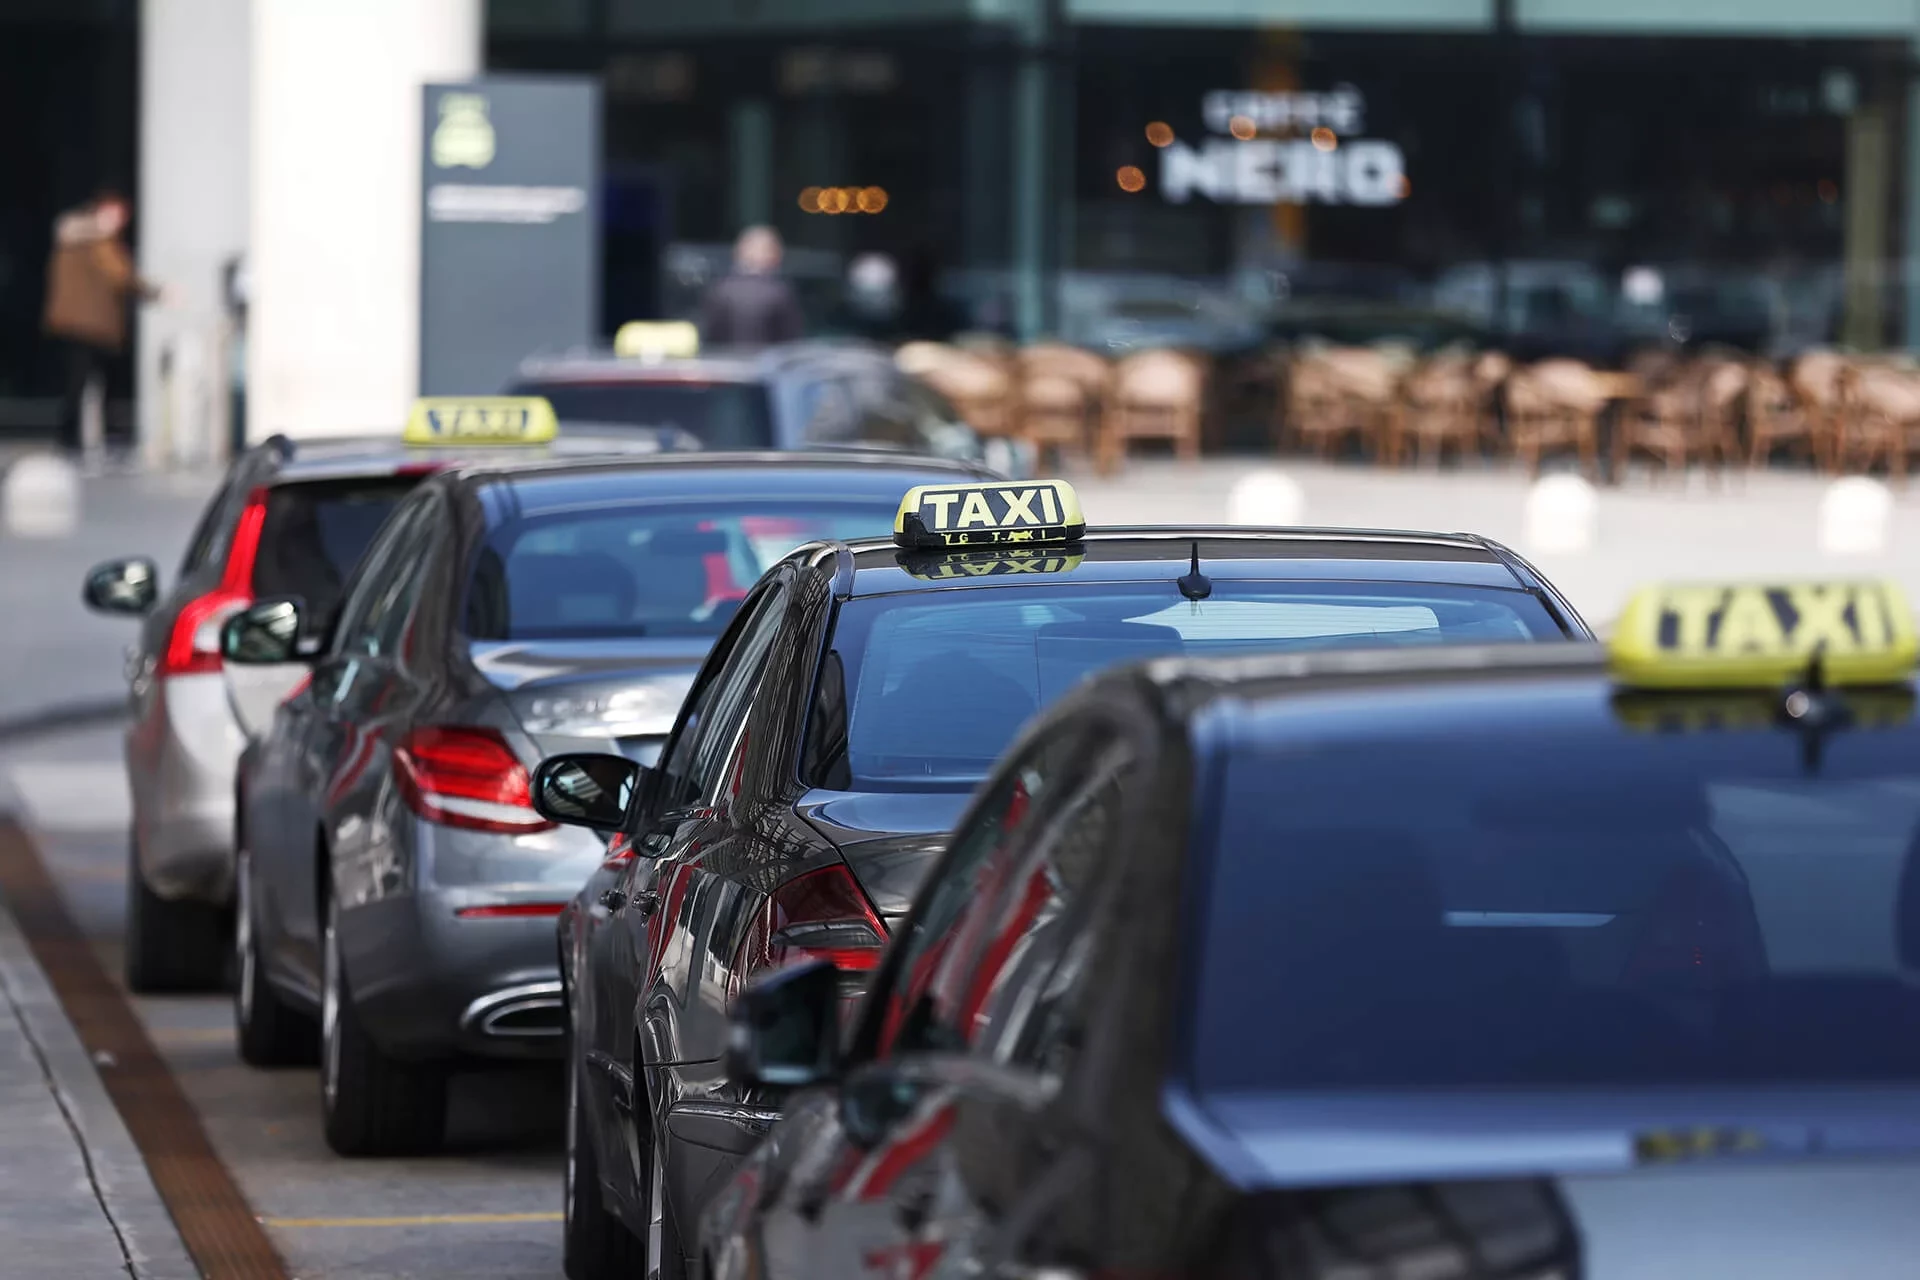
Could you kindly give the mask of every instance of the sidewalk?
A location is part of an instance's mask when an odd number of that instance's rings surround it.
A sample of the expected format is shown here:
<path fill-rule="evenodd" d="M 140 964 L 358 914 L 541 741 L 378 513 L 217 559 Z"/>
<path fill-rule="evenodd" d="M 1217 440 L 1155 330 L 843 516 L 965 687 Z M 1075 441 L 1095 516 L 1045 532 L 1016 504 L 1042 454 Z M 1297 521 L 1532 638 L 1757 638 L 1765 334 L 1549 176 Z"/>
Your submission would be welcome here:
<path fill-rule="evenodd" d="M 6 1252 L 0 1270 L 10 1280 L 67 1280 L 71 1277 L 133 1276 L 136 1280 L 196 1280 L 199 1276 L 111 1100 L 8 910 L 0 910 L 0 1237 Z M 0 817 L 8 807 L 8 797 L 0 794 Z"/>

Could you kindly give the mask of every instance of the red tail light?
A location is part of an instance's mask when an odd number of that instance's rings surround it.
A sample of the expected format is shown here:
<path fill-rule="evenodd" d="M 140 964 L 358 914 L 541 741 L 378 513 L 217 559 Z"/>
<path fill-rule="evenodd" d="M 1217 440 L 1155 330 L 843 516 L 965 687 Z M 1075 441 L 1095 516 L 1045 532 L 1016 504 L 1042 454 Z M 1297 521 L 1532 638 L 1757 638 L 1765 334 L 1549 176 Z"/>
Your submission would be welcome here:
<path fill-rule="evenodd" d="M 730 984 L 731 996 L 760 974 L 815 960 L 827 960 L 843 971 L 862 974 L 878 966 L 886 931 L 850 871 L 843 863 L 808 873 L 783 884 L 772 893 L 753 922 L 737 956 Z"/>
<path fill-rule="evenodd" d="M 498 731 L 489 728 L 431 727 L 412 730 L 393 754 L 394 782 L 410 809 L 426 820 L 452 827 L 513 834 L 547 830 L 554 825 L 538 815 L 531 805 L 529 776 Z"/>
<path fill-rule="evenodd" d="M 630 836 L 624 832 L 617 832 L 608 838 L 606 851 L 602 865 L 603 869 L 616 869 L 631 861 L 634 856 L 634 848 Z"/>
<path fill-rule="evenodd" d="M 177 616 L 155 674 L 162 677 L 219 672 L 222 666 L 219 645 L 220 628 L 229 617 L 252 602 L 252 576 L 266 514 L 266 489 L 255 489 L 250 495 L 235 530 L 220 584 L 209 592 L 184 604 Z"/>
<path fill-rule="evenodd" d="M 557 917 L 565 908 L 565 903 L 509 903 L 458 908 L 455 913 L 458 918 L 508 918 Z"/>

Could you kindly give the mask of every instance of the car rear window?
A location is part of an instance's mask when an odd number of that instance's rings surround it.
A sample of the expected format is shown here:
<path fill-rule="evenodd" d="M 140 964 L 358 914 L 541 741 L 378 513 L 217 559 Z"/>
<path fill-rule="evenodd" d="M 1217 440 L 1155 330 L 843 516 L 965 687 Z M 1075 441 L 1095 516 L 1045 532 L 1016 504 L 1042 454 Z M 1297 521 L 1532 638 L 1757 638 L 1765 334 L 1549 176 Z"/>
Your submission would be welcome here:
<path fill-rule="evenodd" d="M 1383 732 L 1348 720 L 1284 742 L 1241 744 L 1226 754 L 1195 939 L 1193 1073 L 1200 1088 L 1237 1091 L 1771 1085 L 1920 1078 L 1920 733 L 1910 725 L 1830 733 L 1815 751 L 1800 732 L 1775 728 L 1658 733 L 1623 727 L 1588 683 L 1583 694 L 1511 693 L 1464 708 L 1420 710 L 1415 693 L 1378 717 L 1400 726 Z"/>
<path fill-rule="evenodd" d="M 1423 584 L 1217 581 L 1206 601 L 1187 601 L 1165 580 L 1130 583 L 1071 583 L 940 590 L 856 599 L 842 605 L 809 728 L 815 785 L 844 791 L 967 788 L 982 779 L 1025 720 L 1090 674 L 1123 662 L 1175 655 L 1214 656 L 1281 649 L 1560 640 L 1564 634 L 1536 598 L 1520 590 Z"/>
<path fill-rule="evenodd" d="M 740 601 L 767 568 L 797 546 L 819 539 L 868 538 L 890 534 L 898 500 L 821 499 L 817 500 L 716 501 L 708 503 L 649 501 L 643 506 L 582 509 L 509 521 L 496 528 L 476 556 L 465 606 L 465 633 L 474 640 L 718 636 Z"/>
<path fill-rule="evenodd" d="M 268 491 L 266 513 L 253 570 L 253 593 L 259 597 L 290 595 L 303 597 L 310 617 L 323 620 L 340 602 L 346 582 L 375 535 L 395 506 L 418 484 L 421 476 L 385 476 L 376 478 L 283 483 Z"/>
<path fill-rule="evenodd" d="M 754 450 L 775 446 L 771 409 L 765 385 L 755 382 L 673 380 L 651 381 L 620 380 L 604 382 L 527 384 L 515 389 L 513 394 L 545 396 L 562 422 L 610 423 L 684 430 L 712 450 Z"/>

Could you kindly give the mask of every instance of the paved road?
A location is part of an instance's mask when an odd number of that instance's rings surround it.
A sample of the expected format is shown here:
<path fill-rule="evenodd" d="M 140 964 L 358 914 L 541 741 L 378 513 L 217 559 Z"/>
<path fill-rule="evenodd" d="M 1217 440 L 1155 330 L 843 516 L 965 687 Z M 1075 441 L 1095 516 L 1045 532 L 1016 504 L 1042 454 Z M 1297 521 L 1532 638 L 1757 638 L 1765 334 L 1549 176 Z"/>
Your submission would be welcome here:
<path fill-rule="evenodd" d="M 138 997 L 135 1009 L 197 1110 L 217 1150 L 299 1280 L 495 1280 L 560 1277 L 561 1120 L 564 1098 L 555 1072 L 523 1069 L 459 1078 L 452 1103 L 450 1150 L 436 1159 L 345 1161 L 327 1151 L 319 1131 L 317 1074 L 304 1068 L 262 1072 L 241 1065 L 234 1051 L 230 1004 L 225 997 Z M 117 729 L 96 728 L 0 747 L 0 811 L 11 806 L 28 820 L 78 922 L 117 977 L 123 924 L 126 803 Z"/>

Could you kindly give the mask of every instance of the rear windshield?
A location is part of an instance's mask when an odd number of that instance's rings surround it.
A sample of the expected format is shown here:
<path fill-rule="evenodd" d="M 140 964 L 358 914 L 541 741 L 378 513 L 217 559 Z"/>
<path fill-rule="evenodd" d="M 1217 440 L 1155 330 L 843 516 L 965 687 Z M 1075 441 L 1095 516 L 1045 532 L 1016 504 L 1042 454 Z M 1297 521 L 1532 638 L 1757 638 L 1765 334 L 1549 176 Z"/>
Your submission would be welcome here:
<path fill-rule="evenodd" d="M 765 386 L 755 382 L 703 382 L 677 380 L 656 382 L 620 381 L 589 383 L 528 385 L 513 393 L 545 396 L 562 422 L 611 423 L 685 430 L 710 450 L 754 450 L 775 446 L 769 398 Z"/>
<path fill-rule="evenodd" d="M 880 500 L 765 501 L 664 504 L 653 500 L 642 507 L 598 507 L 506 522 L 492 532 L 476 558 L 465 605 L 465 634 L 476 640 L 717 636 L 749 589 L 772 564 L 799 545 L 818 539 L 867 538 L 891 534 L 898 499 Z"/>
<path fill-rule="evenodd" d="M 307 616 L 323 620 L 341 600 L 344 585 L 387 516 L 423 477 L 417 476 L 391 476 L 378 478 L 287 483 L 269 489 L 266 512 L 254 565 L 252 585 L 255 596 L 295 595 L 304 598 Z"/>
<path fill-rule="evenodd" d="M 1405 707 L 1394 719 L 1434 721 L 1388 734 L 1334 726 L 1315 740 L 1239 747 L 1228 755 L 1201 925 L 1193 1068 L 1201 1088 L 1247 1090 L 1371 1088 L 1761 1085 L 1920 1077 L 1920 734 L 1911 726 L 1840 731 L 1810 761 L 1801 736 L 1782 729 L 1655 734 L 1620 727 L 1589 687 L 1585 714 L 1557 714 L 1552 694 L 1477 712 L 1471 722 Z"/>
<path fill-rule="evenodd" d="M 1208 600 L 1190 603 L 1167 581 L 937 590 L 857 599 L 842 605 L 811 718 L 809 754 L 812 785 L 843 790 L 966 789 L 983 777 L 1025 720 L 1091 673 L 1119 663 L 1162 656 L 1389 645 L 1401 646 L 1559 639 L 1564 635 L 1536 598 L 1518 590 L 1407 584 L 1297 582 L 1216 582 Z"/>

